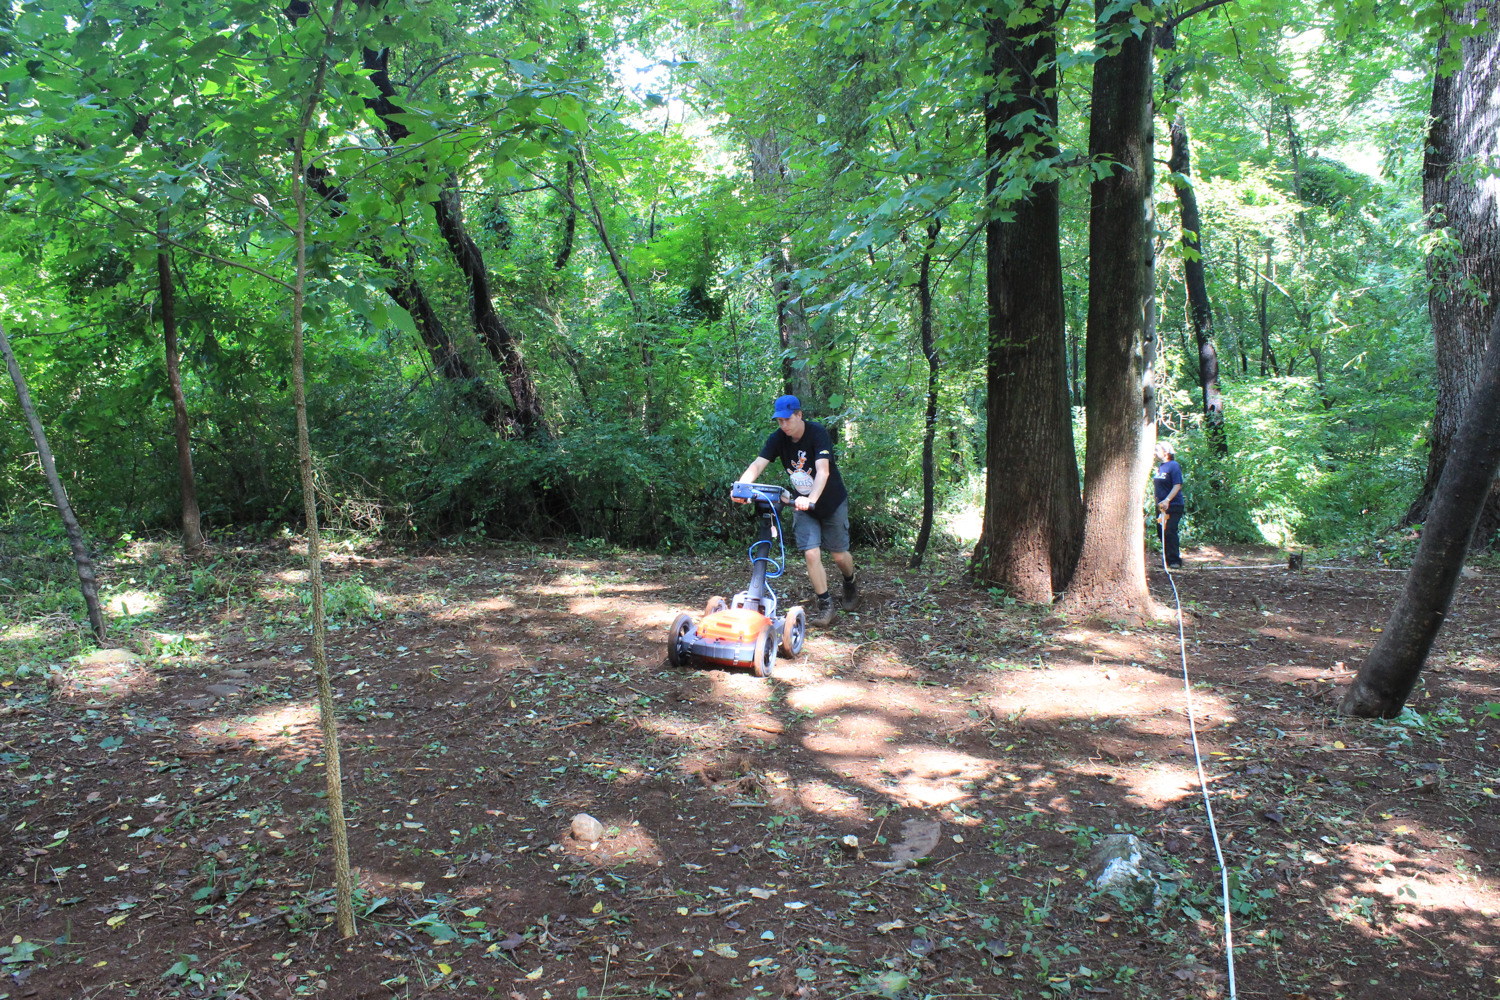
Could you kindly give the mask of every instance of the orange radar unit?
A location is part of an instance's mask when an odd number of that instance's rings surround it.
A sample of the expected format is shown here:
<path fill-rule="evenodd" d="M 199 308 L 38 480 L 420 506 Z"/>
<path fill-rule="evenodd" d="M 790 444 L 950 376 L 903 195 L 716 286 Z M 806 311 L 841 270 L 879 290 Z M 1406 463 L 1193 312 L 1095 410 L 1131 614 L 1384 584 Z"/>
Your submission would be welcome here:
<path fill-rule="evenodd" d="M 679 667 L 706 665 L 749 667 L 757 677 L 770 676 L 778 650 L 790 659 L 798 656 L 803 648 L 806 630 L 805 609 L 795 605 L 783 615 L 777 615 L 778 599 L 768 581 L 780 575 L 785 563 L 785 549 L 779 512 L 791 503 L 790 495 L 778 486 L 735 482 L 730 493 L 735 502 L 753 504 L 761 530 L 750 547 L 751 579 L 748 588 L 728 601 L 718 595 L 708 600 L 701 623 L 686 613 L 678 615 L 669 628 L 667 653 L 670 664 Z M 780 559 L 772 558 L 773 543 L 779 544 Z"/>

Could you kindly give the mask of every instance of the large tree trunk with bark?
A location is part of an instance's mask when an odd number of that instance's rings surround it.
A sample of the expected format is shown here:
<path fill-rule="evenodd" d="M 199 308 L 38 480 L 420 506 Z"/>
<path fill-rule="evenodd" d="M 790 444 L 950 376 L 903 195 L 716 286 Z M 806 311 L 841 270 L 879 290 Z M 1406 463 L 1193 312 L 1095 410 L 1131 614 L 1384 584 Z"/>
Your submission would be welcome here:
<path fill-rule="evenodd" d="M 87 548 L 81 529 L 56 469 L 55 463 L 45 432 L 34 407 L 28 386 L 14 354 L 4 327 L 0 323 L 0 348 L 16 391 L 20 405 L 38 450 L 38 456 L 71 547 L 89 620 L 97 640 L 102 642 L 107 631 L 98 597 L 97 578 L 93 561 Z"/>
<path fill-rule="evenodd" d="M 181 385 L 175 304 L 175 290 L 168 251 L 166 213 L 161 213 L 160 229 L 163 239 L 159 242 L 157 260 L 159 290 L 169 391 L 174 411 L 174 430 L 178 460 L 179 489 L 182 508 L 182 534 L 184 553 L 187 558 L 194 559 L 202 555 L 204 548 L 200 510 L 197 502 L 188 413 Z"/>
<path fill-rule="evenodd" d="M 930 540 L 935 514 L 935 439 L 937 424 L 940 381 L 940 357 L 936 346 L 933 325 L 933 305 L 931 285 L 931 266 L 932 254 L 942 222 L 935 219 L 927 226 L 927 242 L 920 262 L 918 283 L 919 321 L 922 351 L 928 362 L 928 381 L 922 459 L 923 491 L 923 510 L 920 528 L 909 565 L 912 569 L 920 566 Z"/>
<path fill-rule="evenodd" d="M 476 332 L 502 373 L 512 396 L 514 422 L 524 435 L 546 434 L 541 398 L 524 360 L 518 335 L 513 333 L 496 311 L 490 291 L 488 274 L 482 252 L 465 228 L 460 194 L 455 183 L 450 180 L 432 204 L 439 229 L 468 285 L 471 312 Z M 393 116 L 402 111 L 393 99 L 397 95 L 388 73 L 389 49 L 363 49 L 363 65 L 381 95 L 366 102 L 380 119 L 394 144 L 409 136 L 409 130 Z"/>
<path fill-rule="evenodd" d="M 1109 174 L 1091 184 L 1089 302 L 1085 363 L 1087 422 L 1084 491 L 1085 521 L 1083 547 L 1065 602 L 1068 612 L 1142 621 L 1156 616 L 1145 575 L 1143 494 L 1149 474 L 1156 413 L 1152 378 L 1156 348 L 1153 234 L 1153 33 L 1138 37 L 1126 29 L 1132 11 L 1127 7 L 1096 27 L 1107 53 L 1095 63 L 1090 134 L 1090 158 L 1115 163 Z M 1109 0 L 1096 0 L 1096 16 L 1102 19 L 1112 5 Z"/>
<path fill-rule="evenodd" d="M 1458 430 L 1448 441 L 1448 456 L 1403 593 L 1382 634 L 1339 707 L 1342 714 L 1387 718 L 1397 717 L 1417 681 L 1426 658 L 1444 620 L 1465 559 L 1500 466 L 1500 318 L 1493 317 L 1481 369 L 1469 391 L 1467 411 Z M 1500 291 L 1493 285 L 1486 289 L 1493 294 Z"/>
<path fill-rule="evenodd" d="M 1441 250 L 1429 258 L 1429 309 L 1435 344 L 1438 394 L 1429 436 L 1429 459 L 1422 491 L 1407 513 L 1407 522 L 1423 523 L 1448 460 L 1452 439 L 1463 417 L 1481 365 L 1487 333 L 1496 310 L 1495 294 L 1500 290 L 1500 231 L 1495 208 L 1500 198 L 1500 178 L 1491 175 L 1465 176 L 1464 165 L 1493 163 L 1500 152 L 1500 20 L 1500 2 L 1469 2 L 1460 19 L 1472 25 L 1481 9 L 1488 11 L 1488 30 L 1463 40 L 1461 66 L 1450 76 L 1435 75 L 1423 180 L 1424 206 L 1435 227 L 1448 229 L 1452 251 Z M 1500 526 L 1500 484 L 1492 484 L 1475 535 L 1476 546 L 1491 545 Z"/>
<path fill-rule="evenodd" d="M 976 579 L 999 586 L 1020 600 L 1045 604 L 1067 585 L 1078 553 L 1082 518 L 1067 379 L 1058 182 L 1035 179 L 1021 197 L 995 207 L 1011 213 L 1008 221 L 992 217 L 987 226 L 986 278 L 988 310 L 986 485 L 984 526 L 972 560 Z M 988 21 L 988 57 L 997 83 L 986 104 L 988 191 L 995 198 L 1003 174 L 1024 171 L 1037 159 L 1057 157 L 1057 4 L 1048 2 L 1037 21 L 1012 29 L 1001 18 Z M 1007 135 L 1004 125 L 1022 115 L 1027 116 L 1016 133 Z"/>

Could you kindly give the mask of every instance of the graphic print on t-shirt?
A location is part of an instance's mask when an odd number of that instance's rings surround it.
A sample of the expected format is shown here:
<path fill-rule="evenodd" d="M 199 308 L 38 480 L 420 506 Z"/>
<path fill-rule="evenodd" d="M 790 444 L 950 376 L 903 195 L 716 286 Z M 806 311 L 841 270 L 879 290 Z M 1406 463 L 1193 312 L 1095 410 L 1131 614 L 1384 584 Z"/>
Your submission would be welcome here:
<path fill-rule="evenodd" d="M 789 470 L 789 476 L 793 486 L 803 496 L 810 495 L 815 481 L 814 476 L 807 471 L 807 452 L 799 449 L 797 453 L 797 459 L 795 465 Z"/>
<path fill-rule="evenodd" d="M 802 436 L 794 442 L 785 432 L 778 429 L 768 437 L 759 457 L 768 461 L 779 459 L 798 495 L 811 499 L 815 487 L 817 462 L 827 461 L 828 477 L 821 495 L 809 512 L 820 517 L 835 511 L 846 501 L 847 494 L 837 467 L 832 442 L 827 430 L 818 423 L 807 421 Z"/>

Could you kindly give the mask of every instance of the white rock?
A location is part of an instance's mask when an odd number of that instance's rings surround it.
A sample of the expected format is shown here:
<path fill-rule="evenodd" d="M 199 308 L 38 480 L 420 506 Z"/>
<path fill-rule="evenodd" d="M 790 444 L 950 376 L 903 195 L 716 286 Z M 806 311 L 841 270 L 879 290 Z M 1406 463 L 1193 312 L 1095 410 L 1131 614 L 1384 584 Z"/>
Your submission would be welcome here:
<path fill-rule="evenodd" d="M 592 844 L 602 840 L 605 834 L 605 827 L 599 820 L 585 813 L 580 813 L 573 817 L 571 827 L 573 836 L 576 841 Z"/>
<path fill-rule="evenodd" d="M 1161 898 L 1161 881 L 1173 879 L 1171 866 L 1148 844 L 1131 834 L 1115 834 L 1104 837 L 1096 844 L 1091 857 L 1092 882 L 1100 891 L 1137 889 L 1148 889 L 1158 903 Z"/>

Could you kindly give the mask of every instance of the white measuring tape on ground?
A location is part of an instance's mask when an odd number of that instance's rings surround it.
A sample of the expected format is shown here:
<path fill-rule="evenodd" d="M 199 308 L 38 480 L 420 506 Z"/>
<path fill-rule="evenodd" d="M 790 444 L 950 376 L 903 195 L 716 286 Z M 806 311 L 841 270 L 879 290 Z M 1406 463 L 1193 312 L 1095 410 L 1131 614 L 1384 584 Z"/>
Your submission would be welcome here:
<path fill-rule="evenodd" d="M 1235 570 L 1251 570 L 1262 571 L 1281 570 L 1289 572 L 1296 572 L 1281 564 L 1227 565 L 1218 565 L 1202 564 L 1194 566 L 1194 571 Z M 1308 570 L 1367 572 L 1383 572 L 1406 573 L 1409 571 L 1404 569 L 1376 567 L 1363 567 L 1324 565 L 1311 565 L 1304 568 Z"/>
<path fill-rule="evenodd" d="M 1198 741 L 1187 662 L 1184 626 L 1180 598 L 1171 569 L 1166 560 L 1165 531 L 1165 516 L 1157 520 L 1162 544 L 1163 566 L 1173 591 L 1179 630 L 1180 654 L 1188 719 L 1199 784 L 1205 806 L 1210 831 L 1220 871 L 1222 884 L 1229 999 L 1237 999 L 1232 934 L 1232 913 L 1227 869 L 1218 835 Z"/>

